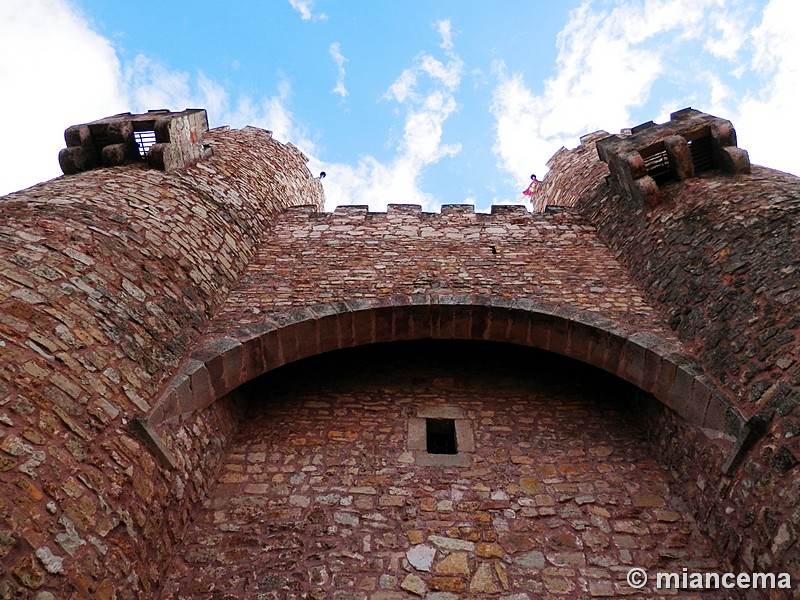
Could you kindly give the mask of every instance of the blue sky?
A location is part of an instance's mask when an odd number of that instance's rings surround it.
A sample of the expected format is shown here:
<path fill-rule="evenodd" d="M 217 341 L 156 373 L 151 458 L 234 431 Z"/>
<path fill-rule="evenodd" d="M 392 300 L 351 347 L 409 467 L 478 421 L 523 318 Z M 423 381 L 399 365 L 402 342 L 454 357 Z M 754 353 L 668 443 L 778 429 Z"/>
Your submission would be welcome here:
<path fill-rule="evenodd" d="M 0 0 L 0 106 L 7 117 L 0 146 L 0 194 L 59 175 L 57 156 L 66 126 L 125 111 L 140 112 L 152 108 L 206 107 L 212 126 L 249 124 L 272 130 L 277 139 L 294 143 L 309 156 L 311 172 L 326 171 L 327 209 L 339 204 L 367 204 L 380 211 L 390 202 L 417 203 L 432 211 L 444 203 L 470 202 L 485 210 L 492 204 L 520 202 L 530 173 L 546 174 L 546 162 L 561 146 L 574 147 L 582 135 L 602 128 L 612 133 L 648 120 L 665 121 L 671 111 L 689 106 L 731 119 L 753 162 L 800 174 L 800 154 L 790 145 L 797 136 L 797 107 L 800 99 L 800 45 L 795 29 L 800 20 L 798 0 L 568 0 L 559 2 L 452 0 L 258 0 L 238 1 Z"/>

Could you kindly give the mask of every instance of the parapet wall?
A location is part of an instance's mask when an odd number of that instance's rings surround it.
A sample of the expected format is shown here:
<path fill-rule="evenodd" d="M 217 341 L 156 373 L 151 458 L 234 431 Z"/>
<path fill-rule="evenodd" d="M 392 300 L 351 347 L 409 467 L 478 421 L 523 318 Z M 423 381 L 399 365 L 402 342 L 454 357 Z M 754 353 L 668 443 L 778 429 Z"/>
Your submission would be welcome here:
<path fill-rule="evenodd" d="M 274 217 L 290 205 L 323 205 L 322 188 L 306 169 L 304 156 L 292 146 L 277 143 L 267 131 L 247 127 L 240 131 L 212 130 L 203 137 L 213 154 L 188 168 L 167 173 L 139 164 L 97 169 L 59 178 L 0 199 L 0 456 L 0 516 L 1 596 L 49 592 L 58 597 L 130 597 L 150 597 L 164 559 L 181 532 L 190 503 L 175 508 L 179 498 L 199 498 L 206 481 L 192 475 L 192 455 L 224 431 L 227 417 L 207 417 L 181 433 L 187 454 L 184 471 L 161 472 L 144 445 L 128 431 L 131 416 L 148 412 L 152 400 L 200 334 L 212 313 L 236 282 Z"/>
<path fill-rule="evenodd" d="M 343 206 L 328 214 L 309 208 L 294 208 L 281 215 L 248 267 L 240 284 L 218 311 L 209 335 L 256 322 L 272 313 L 332 301 L 388 297 L 399 294 L 481 294 L 492 297 L 533 299 L 597 312 L 597 314 L 671 339 L 666 323 L 643 298 L 637 288 L 605 246 L 597 240 L 593 227 L 577 213 L 555 209 L 543 214 L 531 214 L 522 206 L 494 206 L 492 214 L 475 213 L 471 205 L 445 205 L 440 213 L 424 213 L 419 205 L 389 205 L 387 212 L 371 212 L 364 206 Z"/>

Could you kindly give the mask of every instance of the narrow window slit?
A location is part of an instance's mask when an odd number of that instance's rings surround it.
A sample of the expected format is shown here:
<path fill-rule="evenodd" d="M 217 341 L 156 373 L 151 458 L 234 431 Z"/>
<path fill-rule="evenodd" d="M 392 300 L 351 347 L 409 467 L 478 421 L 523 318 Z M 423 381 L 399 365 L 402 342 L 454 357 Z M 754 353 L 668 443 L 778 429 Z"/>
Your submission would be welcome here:
<path fill-rule="evenodd" d="M 457 445 L 455 425 L 455 419 L 440 419 L 428 418 L 426 421 L 426 439 L 427 445 L 426 449 L 429 454 L 457 454 Z"/>

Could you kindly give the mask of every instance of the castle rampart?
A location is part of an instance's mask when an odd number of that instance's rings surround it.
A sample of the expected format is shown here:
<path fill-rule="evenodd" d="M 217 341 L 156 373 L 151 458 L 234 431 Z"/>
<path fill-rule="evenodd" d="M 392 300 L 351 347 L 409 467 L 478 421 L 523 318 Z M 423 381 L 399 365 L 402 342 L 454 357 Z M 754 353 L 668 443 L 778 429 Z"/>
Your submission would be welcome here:
<path fill-rule="evenodd" d="M 131 155 L 124 115 L 96 122 L 126 134 L 72 174 L 0 199 L 0 518 L 0 592 L 37 597 L 151 598 L 178 597 L 192 570 L 175 557 L 186 548 L 193 564 L 215 565 L 187 597 L 205 598 L 235 579 L 239 590 L 270 588 L 274 580 L 238 578 L 224 564 L 250 568 L 241 548 L 266 544 L 252 528 L 301 529 L 318 516 L 361 536 L 370 518 L 425 523 L 368 565 L 375 586 L 362 595 L 443 591 L 445 583 L 402 560 L 413 547 L 447 539 L 465 554 L 434 569 L 459 568 L 450 588 L 492 594 L 578 589 L 581 566 L 603 571 L 591 585 L 601 596 L 630 592 L 615 578 L 634 556 L 646 558 L 631 532 L 656 540 L 700 528 L 719 555 L 705 566 L 787 571 L 799 578 L 796 503 L 800 496 L 798 380 L 798 178 L 761 168 L 684 170 L 679 178 L 657 176 L 657 201 L 631 192 L 596 154 L 603 131 L 584 137 L 580 148 L 558 152 L 534 199 L 534 215 L 519 207 L 495 207 L 490 215 L 454 204 L 433 215 L 414 206 L 390 205 L 385 214 L 348 206 L 324 214 L 321 183 L 309 174 L 302 153 L 255 128 L 190 132 L 204 121 L 192 111 L 185 137 L 163 133 L 172 121 L 161 113 L 161 143 L 186 143 L 187 160 L 161 165 Z M 298 410 L 278 408 L 332 446 L 288 436 L 286 443 L 312 447 L 320 463 L 257 437 L 279 438 L 292 423 L 261 418 L 258 377 L 292 363 L 311 380 L 301 360 L 352 348 L 417 340 L 470 344 L 504 342 L 587 363 L 613 375 L 614 385 L 585 370 L 590 383 L 614 391 L 650 438 L 650 446 L 614 439 L 608 424 L 588 428 L 594 441 L 569 441 L 575 430 L 559 407 L 590 403 L 584 392 L 549 392 L 541 412 L 558 433 L 532 428 L 525 406 L 538 406 L 536 383 L 497 383 L 518 400 L 506 406 L 503 391 L 479 404 L 456 382 L 413 391 L 376 379 L 368 393 L 383 398 L 373 407 L 387 416 L 371 419 L 355 393 L 317 381 L 325 408 L 306 391 Z M 483 489 L 477 476 L 434 470 L 461 490 L 450 498 L 432 482 L 413 485 L 415 463 L 404 454 L 407 419 L 425 419 L 415 405 L 427 402 L 447 412 L 451 400 L 462 426 L 488 425 L 474 435 L 474 458 L 495 487 Z M 325 463 L 327 478 L 359 476 L 358 490 L 382 489 L 377 506 L 368 497 L 335 512 L 324 504 L 337 486 L 327 481 L 314 496 L 304 478 Z M 646 446 L 673 474 L 644 465 L 632 479 L 658 492 L 613 495 L 602 481 L 607 469 L 632 469 Z M 547 480 L 534 467 L 548 458 L 542 440 L 563 432 L 559 453 L 588 451 L 594 457 L 576 466 L 560 462 Z M 540 523 L 568 529 L 582 552 L 537 555 Z M 298 571 L 272 591 L 302 594 L 317 584 Z M 531 445 L 531 456 L 511 459 L 512 415 L 524 416 L 517 441 Z M 485 395 L 495 375 L 451 367 Z M 381 434 L 399 458 L 360 458 Z M 679 139 L 672 143 L 656 170 L 688 161 Z M 356 592 L 356 582 L 328 571 L 321 588 Z M 650 126 L 622 135 L 626 154 L 637 151 L 637 134 L 656 135 Z M 397 468 L 404 492 L 391 493 L 387 475 L 368 471 Z M 731 127 L 719 147 L 742 162 Z M 217 534 L 239 548 L 211 557 Z M 462 515 L 471 532 L 446 527 L 449 512 Z M 611 465 L 587 448 L 620 448 Z M 506 536 L 501 517 L 523 528 L 523 537 Z M 355 428 L 361 418 L 376 425 L 367 436 Z M 201 514 L 206 525 L 186 527 Z M 595 414 L 589 404 L 573 414 Z M 274 396 L 290 403 L 291 390 Z M 171 580 L 166 569 L 181 563 Z M 329 415 L 343 416 L 336 429 Z M 260 426 L 245 425 L 256 414 Z"/>

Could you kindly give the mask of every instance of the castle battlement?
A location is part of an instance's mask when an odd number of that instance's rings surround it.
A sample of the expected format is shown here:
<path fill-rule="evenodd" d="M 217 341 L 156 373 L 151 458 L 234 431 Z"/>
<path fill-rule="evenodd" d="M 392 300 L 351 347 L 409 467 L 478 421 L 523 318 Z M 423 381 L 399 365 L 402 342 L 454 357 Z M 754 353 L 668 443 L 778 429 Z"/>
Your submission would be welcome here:
<path fill-rule="evenodd" d="M 188 109 L 179 113 L 162 110 L 152 110 L 144 114 L 123 113 L 88 123 L 69 127 L 64 134 L 67 147 L 59 153 L 59 162 L 64 174 L 73 174 L 101 166 L 108 167 L 139 162 L 164 171 L 172 171 L 184 168 L 210 155 L 210 149 L 203 141 L 203 135 L 208 129 L 206 110 L 201 109 Z"/>
<path fill-rule="evenodd" d="M 533 213 L 520 205 L 497 206 L 482 214 L 471 205 L 444 205 L 437 214 L 417 205 L 390 204 L 384 213 L 349 205 L 324 213 L 324 189 L 300 150 L 257 127 L 208 129 L 204 110 L 118 115 L 67 129 L 63 176 L 0 199 L 0 597 L 206 599 L 222 592 L 237 597 L 355 597 L 373 600 L 442 592 L 495 598 L 539 598 L 547 590 L 610 596 L 629 593 L 618 566 L 656 564 L 677 573 L 694 563 L 720 572 L 788 572 L 799 583 L 800 413 L 800 178 L 749 164 L 728 121 L 690 110 L 678 111 L 667 125 L 648 123 L 614 136 L 596 131 L 549 160 L 550 172 L 535 191 Z"/>
<path fill-rule="evenodd" d="M 390 218 L 395 218 L 405 216 L 421 219 L 449 221 L 455 218 L 464 217 L 472 221 L 478 220 L 485 221 L 493 219 L 512 218 L 529 218 L 539 216 L 530 212 L 527 207 L 521 204 L 497 205 L 492 205 L 488 212 L 476 211 L 474 204 L 450 204 L 442 205 L 440 211 L 424 211 L 422 205 L 414 204 L 390 203 L 385 211 L 373 210 L 367 205 L 342 205 L 335 207 L 333 211 L 327 212 L 318 211 L 313 207 L 293 207 L 287 210 L 292 214 L 307 212 L 316 214 L 316 218 L 322 218 L 326 215 L 332 215 L 336 217 L 352 217 L 377 218 L 384 215 Z M 548 214 L 554 214 L 560 211 L 556 206 Z"/>

